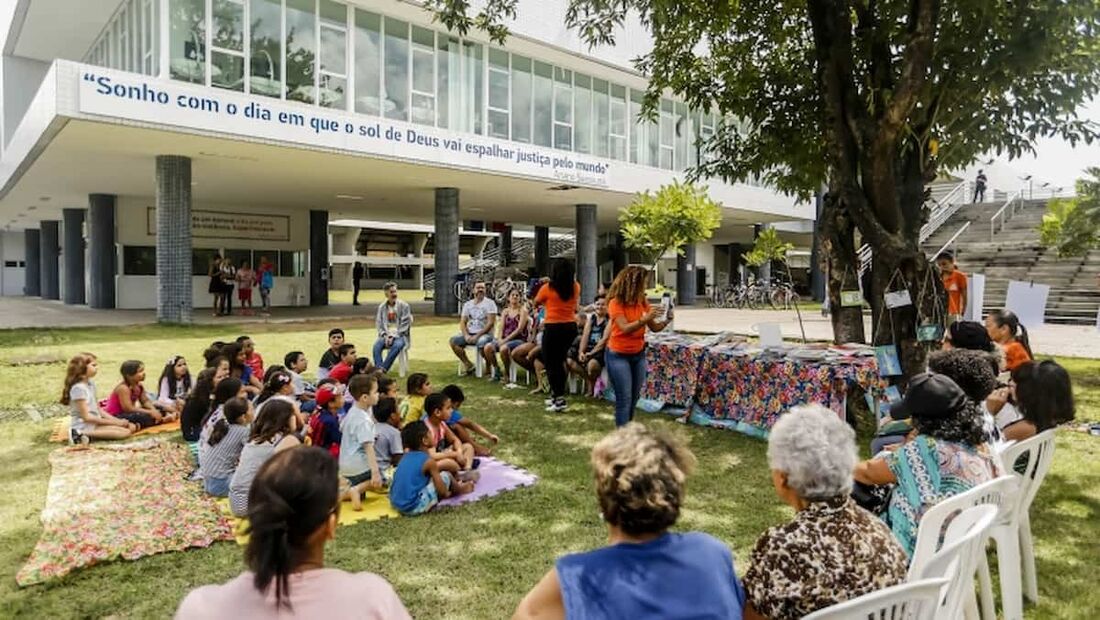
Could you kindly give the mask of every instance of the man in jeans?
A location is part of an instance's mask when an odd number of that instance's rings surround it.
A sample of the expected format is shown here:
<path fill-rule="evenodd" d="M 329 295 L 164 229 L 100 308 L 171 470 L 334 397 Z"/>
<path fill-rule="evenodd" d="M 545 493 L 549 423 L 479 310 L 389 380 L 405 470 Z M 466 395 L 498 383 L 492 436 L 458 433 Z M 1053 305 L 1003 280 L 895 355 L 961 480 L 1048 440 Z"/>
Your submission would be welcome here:
<path fill-rule="evenodd" d="M 373 359 L 374 365 L 388 372 L 401 353 L 411 342 L 411 327 L 413 318 L 409 304 L 398 298 L 397 284 L 393 282 L 387 282 L 383 287 L 387 299 L 379 307 L 376 314 L 376 324 L 378 332 L 378 337 L 374 344 L 373 351 Z M 382 355 L 388 348 L 389 352 L 384 361 Z"/>
<path fill-rule="evenodd" d="M 450 339 L 450 345 L 454 353 L 463 364 L 465 376 L 471 374 L 475 367 L 466 354 L 465 348 L 472 345 L 476 347 L 479 356 L 482 348 L 493 340 L 492 334 L 498 312 L 495 301 L 486 297 L 486 282 L 478 280 L 474 286 L 474 298 L 465 302 L 461 310 L 460 327 L 460 333 Z"/>

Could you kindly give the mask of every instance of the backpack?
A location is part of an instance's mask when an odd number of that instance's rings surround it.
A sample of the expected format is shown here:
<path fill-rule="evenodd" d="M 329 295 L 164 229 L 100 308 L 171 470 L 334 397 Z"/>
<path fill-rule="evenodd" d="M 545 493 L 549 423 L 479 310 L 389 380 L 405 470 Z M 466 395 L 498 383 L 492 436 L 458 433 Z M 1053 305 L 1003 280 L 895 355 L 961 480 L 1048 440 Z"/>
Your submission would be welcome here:
<path fill-rule="evenodd" d="M 273 271 L 270 269 L 266 269 L 262 271 L 261 282 L 261 287 L 267 289 L 273 288 L 274 280 Z"/>

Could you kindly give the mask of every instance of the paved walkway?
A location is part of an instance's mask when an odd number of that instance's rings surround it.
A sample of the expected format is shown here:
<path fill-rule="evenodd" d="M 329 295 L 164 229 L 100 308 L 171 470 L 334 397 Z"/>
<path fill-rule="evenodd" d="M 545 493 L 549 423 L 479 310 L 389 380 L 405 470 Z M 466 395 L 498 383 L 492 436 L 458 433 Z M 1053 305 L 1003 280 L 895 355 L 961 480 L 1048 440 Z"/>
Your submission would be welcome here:
<path fill-rule="evenodd" d="M 18 297 L 0 297 L 0 329 L 25 328 L 58 328 L 104 326 L 119 326 L 156 323 L 155 311 L 150 310 L 97 310 L 82 306 L 69 306 L 57 301 Z M 675 328 L 681 331 L 708 333 L 727 331 L 747 335 L 755 335 L 754 326 L 760 323 L 778 322 L 786 339 L 797 339 L 801 336 L 795 311 L 762 311 L 697 308 L 677 308 Z M 196 312 L 195 323 L 207 325 L 229 322 L 236 323 L 284 323 L 323 319 L 373 319 L 375 306 L 372 302 L 358 307 L 345 304 L 317 307 L 275 308 L 272 317 L 251 316 L 213 317 L 206 308 Z M 1031 331 L 1032 346 L 1038 354 L 1093 358 L 1100 358 L 1100 332 L 1093 326 L 1047 325 Z M 829 340 L 833 337 L 830 320 L 816 311 L 802 312 L 807 338 L 811 340 Z M 422 316 L 432 314 L 432 302 L 412 302 L 414 313 Z"/>

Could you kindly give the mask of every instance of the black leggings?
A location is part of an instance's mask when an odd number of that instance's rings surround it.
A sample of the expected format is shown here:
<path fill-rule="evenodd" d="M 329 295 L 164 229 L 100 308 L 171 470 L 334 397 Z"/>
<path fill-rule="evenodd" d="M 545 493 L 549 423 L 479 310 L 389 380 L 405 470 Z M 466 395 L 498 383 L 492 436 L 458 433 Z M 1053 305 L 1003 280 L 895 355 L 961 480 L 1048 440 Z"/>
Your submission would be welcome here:
<path fill-rule="evenodd" d="M 553 397 L 560 398 L 565 396 L 567 375 L 565 364 L 569 350 L 577 336 L 577 326 L 575 322 L 545 324 L 542 343 L 542 352 L 545 362 L 547 376 Z"/>

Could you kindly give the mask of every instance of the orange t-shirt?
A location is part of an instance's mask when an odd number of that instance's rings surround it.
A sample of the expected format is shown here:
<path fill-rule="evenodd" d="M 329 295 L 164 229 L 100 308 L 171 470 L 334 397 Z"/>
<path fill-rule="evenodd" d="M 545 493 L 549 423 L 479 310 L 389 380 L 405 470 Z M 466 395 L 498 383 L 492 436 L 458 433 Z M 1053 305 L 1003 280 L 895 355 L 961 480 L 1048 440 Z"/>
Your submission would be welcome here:
<path fill-rule="evenodd" d="M 549 283 L 542 285 L 535 297 L 536 303 L 546 306 L 544 324 L 576 323 L 576 314 L 580 293 L 580 284 L 575 282 L 572 297 L 568 301 L 562 300 L 560 296 Z"/>
<path fill-rule="evenodd" d="M 1013 340 L 1004 346 L 1006 370 L 1013 371 L 1019 366 L 1027 362 L 1032 360 L 1031 356 L 1020 342 Z"/>
<path fill-rule="evenodd" d="M 944 287 L 947 293 L 947 313 L 950 315 L 961 315 L 965 310 L 962 303 L 962 299 L 968 288 L 968 276 L 957 270 L 951 273 L 943 275 L 942 278 Z"/>
<path fill-rule="evenodd" d="M 626 305 L 616 299 L 611 301 L 608 306 L 608 312 L 611 332 L 608 343 L 608 349 L 613 352 L 628 355 L 636 354 L 644 349 L 646 328 L 642 327 L 630 333 L 623 333 L 617 324 L 616 317 L 621 316 L 625 318 L 628 323 L 638 321 L 650 308 L 649 303 L 644 301 L 640 304 Z"/>

